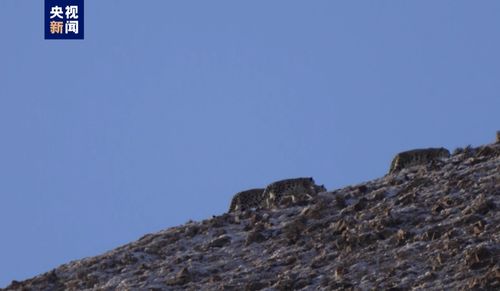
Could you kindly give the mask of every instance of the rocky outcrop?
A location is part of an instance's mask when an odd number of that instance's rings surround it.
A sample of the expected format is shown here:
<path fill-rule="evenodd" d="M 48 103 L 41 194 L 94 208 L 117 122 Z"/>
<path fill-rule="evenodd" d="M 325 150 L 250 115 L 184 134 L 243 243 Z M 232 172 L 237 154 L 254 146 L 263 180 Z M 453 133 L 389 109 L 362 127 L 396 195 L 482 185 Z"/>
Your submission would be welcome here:
<path fill-rule="evenodd" d="M 436 168 L 425 164 L 404 167 L 382 178 L 337 190 L 320 193 L 305 203 L 282 204 L 272 209 L 260 209 L 232 212 L 199 222 L 192 222 L 147 235 L 136 241 L 101 255 L 72 262 L 28 280 L 13 283 L 4 290 L 262 290 L 406 290 L 410 289 L 457 290 L 500 290 L 500 143 L 473 148 L 459 149 Z"/>

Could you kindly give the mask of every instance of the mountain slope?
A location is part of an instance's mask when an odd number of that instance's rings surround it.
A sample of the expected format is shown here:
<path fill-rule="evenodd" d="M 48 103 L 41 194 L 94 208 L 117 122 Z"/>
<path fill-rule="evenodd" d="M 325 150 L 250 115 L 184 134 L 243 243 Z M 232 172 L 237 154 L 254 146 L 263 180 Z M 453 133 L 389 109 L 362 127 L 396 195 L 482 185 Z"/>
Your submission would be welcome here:
<path fill-rule="evenodd" d="M 200 222 L 192 222 L 152 234 L 99 256 L 71 262 L 44 274 L 22 282 L 13 281 L 5 290 L 112 290 L 116 289 L 175 290 L 271 290 L 314 289 L 329 290 L 353 288 L 402 290 L 412 288 L 439 289 L 500 289 L 500 143 L 474 148 L 459 149 L 449 158 L 439 163 L 411 167 L 372 181 L 320 194 L 307 202 L 285 205 L 279 209 L 249 211 L 225 214 Z"/>

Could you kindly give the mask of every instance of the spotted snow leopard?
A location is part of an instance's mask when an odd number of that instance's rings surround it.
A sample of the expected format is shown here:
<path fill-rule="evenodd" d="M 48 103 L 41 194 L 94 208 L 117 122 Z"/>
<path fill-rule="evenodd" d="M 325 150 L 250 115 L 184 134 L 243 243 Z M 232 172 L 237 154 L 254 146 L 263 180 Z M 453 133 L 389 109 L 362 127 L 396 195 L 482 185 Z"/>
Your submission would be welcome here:
<path fill-rule="evenodd" d="M 426 149 L 418 149 L 402 152 L 396 155 L 392 161 L 389 173 L 393 173 L 398 171 L 402 169 L 417 165 L 423 165 L 428 163 L 442 158 L 446 158 L 450 156 L 450 152 L 444 148 L 428 148 Z"/>
<path fill-rule="evenodd" d="M 272 183 L 265 188 L 257 188 L 239 192 L 233 196 L 229 209 L 229 212 L 233 212 L 255 208 L 271 208 L 279 206 L 280 204 L 285 198 L 295 202 L 308 199 L 320 192 L 326 191 L 326 188 L 322 185 L 320 186 L 316 185 L 313 178 L 298 178 L 282 180 Z"/>
<path fill-rule="evenodd" d="M 252 208 L 257 208 L 262 206 L 264 189 L 262 188 L 256 188 L 248 190 L 239 192 L 233 196 L 230 206 L 229 212 L 233 212 L 239 210 L 246 210 Z"/>
<path fill-rule="evenodd" d="M 279 206 L 284 198 L 290 199 L 294 202 L 301 200 L 305 200 L 310 198 L 321 192 L 326 191 L 326 188 L 322 185 L 319 186 L 315 184 L 314 180 L 311 176 L 306 178 L 298 178 L 281 180 L 273 183 L 267 186 L 263 194 L 265 200 L 263 206 L 266 208 L 271 208 Z"/>

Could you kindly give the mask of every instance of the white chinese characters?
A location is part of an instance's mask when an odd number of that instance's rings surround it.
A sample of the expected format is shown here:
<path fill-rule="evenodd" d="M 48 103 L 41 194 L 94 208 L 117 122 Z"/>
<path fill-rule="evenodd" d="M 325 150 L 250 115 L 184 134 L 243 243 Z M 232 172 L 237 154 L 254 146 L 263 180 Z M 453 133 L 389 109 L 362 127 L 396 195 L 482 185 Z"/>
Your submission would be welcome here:
<path fill-rule="evenodd" d="M 59 6 L 55 6 L 51 7 L 50 14 L 50 34 L 79 34 L 78 5 L 69 5 L 65 7 L 65 12 L 63 12 L 63 8 Z"/>
<path fill-rule="evenodd" d="M 62 17 L 63 12 L 62 7 L 57 6 L 53 6 L 51 9 L 50 14 L 50 19 L 52 19 L 56 17 L 62 19 L 63 19 L 63 15 Z"/>
<path fill-rule="evenodd" d="M 74 32 L 72 33 L 78 34 L 78 21 L 67 21 L 65 27 L 65 33 L 68 34 L 70 32 Z"/>
<path fill-rule="evenodd" d="M 78 19 L 78 6 L 66 6 L 65 11 L 66 9 L 66 18 L 69 19 Z"/>

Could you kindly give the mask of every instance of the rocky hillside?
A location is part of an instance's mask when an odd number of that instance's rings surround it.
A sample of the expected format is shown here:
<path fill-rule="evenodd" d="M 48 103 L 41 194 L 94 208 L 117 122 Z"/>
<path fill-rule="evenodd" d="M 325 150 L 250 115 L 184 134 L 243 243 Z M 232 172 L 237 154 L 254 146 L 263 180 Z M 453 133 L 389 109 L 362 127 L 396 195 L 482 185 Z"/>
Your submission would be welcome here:
<path fill-rule="evenodd" d="M 474 148 L 457 149 L 452 155 L 437 162 L 409 167 L 375 180 L 341 189 L 321 193 L 309 200 L 283 205 L 276 209 L 260 209 L 226 214 L 199 222 L 192 222 L 147 235 L 136 241 L 101 255 L 68 263 L 49 272 L 22 282 L 13 281 L 5 290 L 256 290 L 378 290 L 437 289 L 441 290 L 500 289 L 500 143 Z"/>

